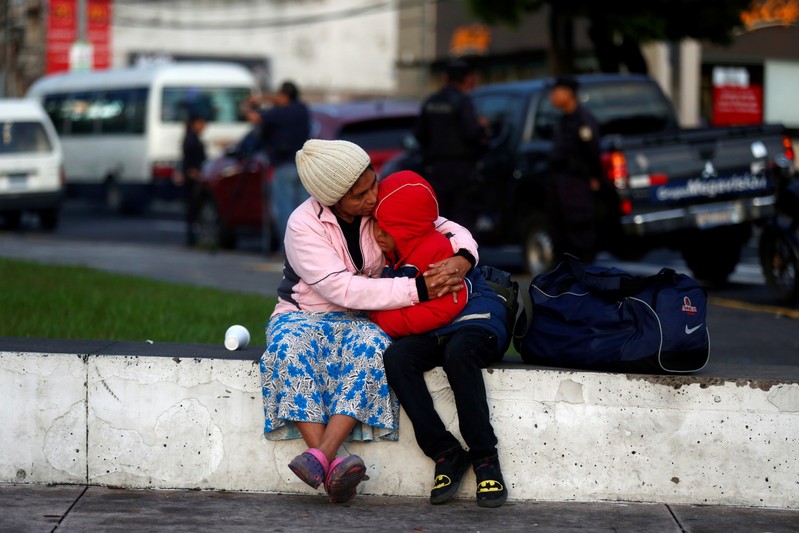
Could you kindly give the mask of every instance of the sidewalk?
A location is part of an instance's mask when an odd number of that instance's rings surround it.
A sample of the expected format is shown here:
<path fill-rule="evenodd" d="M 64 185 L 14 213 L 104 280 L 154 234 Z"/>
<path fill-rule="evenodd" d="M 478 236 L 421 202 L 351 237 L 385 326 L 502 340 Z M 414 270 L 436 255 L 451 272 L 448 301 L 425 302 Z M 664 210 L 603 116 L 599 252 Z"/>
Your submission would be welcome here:
<path fill-rule="evenodd" d="M 519 531 L 554 532 L 673 532 L 710 533 L 799 532 L 799 511 L 745 508 L 605 502 L 601 503 L 557 502 L 509 502 L 500 509 L 481 509 L 472 500 L 454 500 L 442 506 L 430 506 L 425 499 L 361 496 L 344 505 L 329 505 L 321 490 L 318 496 L 202 491 L 141 491 L 79 486 L 0 485 L 0 532 L 13 532 L 159 531 L 178 532 L 218 531 L 235 532 L 287 531 L 298 532 L 337 531 L 381 532 L 448 531 L 512 532 Z"/>

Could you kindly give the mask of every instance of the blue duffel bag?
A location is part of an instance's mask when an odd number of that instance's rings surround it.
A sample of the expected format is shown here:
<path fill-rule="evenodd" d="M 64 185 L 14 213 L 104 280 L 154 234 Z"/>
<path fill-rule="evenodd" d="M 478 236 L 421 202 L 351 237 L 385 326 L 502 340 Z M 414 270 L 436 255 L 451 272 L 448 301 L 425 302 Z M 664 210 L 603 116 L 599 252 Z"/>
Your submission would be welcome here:
<path fill-rule="evenodd" d="M 706 365 L 709 355 L 709 336 L 706 321 L 707 299 L 705 291 L 690 277 L 665 268 L 654 276 L 637 277 L 617 268 L 609 268 L 583 264 L 567 255 L 556 268 L 535 278 L 529 288 L 532 304 L 532 317 L 524 337 L 517 340 L 516 347 L 525 362 L 532 364 L 629 372 L 680 373 L 699 371 Z"/>

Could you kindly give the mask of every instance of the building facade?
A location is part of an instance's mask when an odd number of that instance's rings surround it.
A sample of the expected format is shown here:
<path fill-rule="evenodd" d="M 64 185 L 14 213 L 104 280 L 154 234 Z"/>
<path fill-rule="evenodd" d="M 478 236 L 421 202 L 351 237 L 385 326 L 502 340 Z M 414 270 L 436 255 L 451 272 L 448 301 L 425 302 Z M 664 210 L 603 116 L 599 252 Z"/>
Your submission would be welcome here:
<path fill-rule="evenodd" d="M 100 12 L 95 3 L 106 3 L 110 21 L 107 31 L 107 62 L 101 66 L 120 67 L 149 62 L 181 60 L 230 60 L 245 64 L 256 72 L 265 90 L 273 90 L 282 80 L 293 79 L 310 99 L 334 101 L 358 97 L 394 95 L 397 85 L 395 63 L 397 57 L 398 1 L 372 3 L 354 0 L 171 0 L 158 2 L 142 0 L 4 0 L 6 20 L 4 38 L 3 71 L 8 73 L 4 88 L 7 96 L 21 96 L 30 84 L 51 69 L 48 53 L 57 48 L 69 47 L 69 41 L 80 38 L 80 15 L 89 19 L 83 33 L 94 46 L 96 62 L 98 49 L 106 45 L 94 42 L 91 23 Z"/>

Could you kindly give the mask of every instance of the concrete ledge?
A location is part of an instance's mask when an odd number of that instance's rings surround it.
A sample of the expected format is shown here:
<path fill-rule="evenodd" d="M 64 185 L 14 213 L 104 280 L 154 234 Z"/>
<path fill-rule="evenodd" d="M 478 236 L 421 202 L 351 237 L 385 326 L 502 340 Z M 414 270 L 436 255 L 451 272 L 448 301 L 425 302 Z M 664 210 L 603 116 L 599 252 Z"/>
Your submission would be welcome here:
<path fill-rule="evenodd" d="M 0 389 L 6 394 L 0 408 L 3 429 L 0 433 L 0 482 L 89 484 L 142 488 L 188 488 L 299 493 L 312 493 L 285 466 L 304 447 L 301 441 L 271 442 L 264 439 L 257 348 L 228 353 L 222 346 L 37 340 L 0 338 Z M 799 380 L 788 378 L 728 378 L 721 376 L 644 376 L 560 370 L 505 363 L 485 372 L 486 384 L 511 500 L 639 501 L 684 504 L 716 504 L 799 509 Z M 410 424 L 403 412 L 399 443 L 349 443 L 346 448 L 366 460 L 371 480 L 362 484 L 362 493 L 426 497 L 431 485 L 432 463 L 417 449 Z M 444 374 L 439 370 L 428 373 L 427 380 L 443 419 L 458 434 L 454 402 Z M 470 472 L 460 495 L 473 498 L 474 480 Z"/>

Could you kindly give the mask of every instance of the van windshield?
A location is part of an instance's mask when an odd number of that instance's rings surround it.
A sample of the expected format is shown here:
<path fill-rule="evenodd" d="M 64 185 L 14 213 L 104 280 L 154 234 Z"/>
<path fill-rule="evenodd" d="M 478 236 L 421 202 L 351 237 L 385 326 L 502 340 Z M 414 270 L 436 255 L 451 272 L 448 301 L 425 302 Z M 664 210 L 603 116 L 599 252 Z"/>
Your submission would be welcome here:
<path fill-rule="evenodd" d="M 201 116 L 211 123 L 228 123 L 245 122 L 246 118 L 241 110 L 241 104 L 251 95 L 251 89 L 244 87 L 169 87 L 163 89 L 162 96 L 161 120 L 166 123 L 185 122 L 190 114 L 196 114 Z"/>
<path fill-rule="evenodd" d="M 52 151 L 52 145 L 41 123 L 35 122 L 19 122 L 5 121 L 0 123 L 0 154 L 48 153 Z"/>

